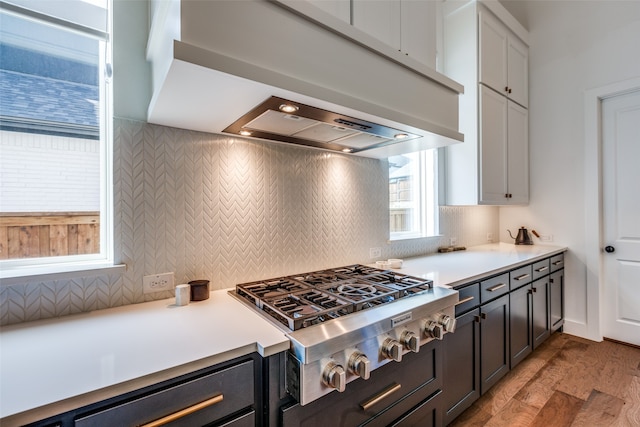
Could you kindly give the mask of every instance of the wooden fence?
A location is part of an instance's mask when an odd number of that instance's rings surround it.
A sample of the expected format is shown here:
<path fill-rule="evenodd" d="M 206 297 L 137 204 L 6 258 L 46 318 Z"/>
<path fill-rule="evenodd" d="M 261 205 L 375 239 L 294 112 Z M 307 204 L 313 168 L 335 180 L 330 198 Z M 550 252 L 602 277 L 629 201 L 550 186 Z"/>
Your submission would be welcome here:
<path fill-rule="evenodd" d="M 100 218 L 98 212 L 82 212 L 80 213 L 0 213 L 0 259 L 9 259 L 56 256 L 100 253 Z"/>

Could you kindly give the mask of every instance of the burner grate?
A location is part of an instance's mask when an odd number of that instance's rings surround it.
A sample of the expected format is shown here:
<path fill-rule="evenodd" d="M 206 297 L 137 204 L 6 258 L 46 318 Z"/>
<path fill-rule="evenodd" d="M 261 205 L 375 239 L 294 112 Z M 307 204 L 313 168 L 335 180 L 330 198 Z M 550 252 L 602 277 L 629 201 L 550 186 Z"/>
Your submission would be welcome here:
<path fill-rule="evenodd" d="M 240 295 L 247 299 L 257 306 L 262 308 L 262 301 L 268 298 L 272 298 L 280 296 L 285 296 L 293 292 L 309 289 L 308 285 L 296 281 L 289 278 L 280 278 L 266 281 L 260 281 L 243 284 L 236 287 L 236 292 Z"/>
<path fill-rule="evenodd" d="M 390 270 L 383 270 L 358 264 L 269 280 L 236 285 L 236 293 L 293 331 L 355 312 L 387 303 L 422 292 L 432 287 L 431 281 L 400 274 Z"/>
<path fill-rule="evenodd" d="M 351 313 L 353 310 L 353 306 L 350 302 L 320 290 L 311 289 L 309 290 L 301 291 L 284 296 L 267 299 L 263 301 L 262 306 L 263 310 L 292 330 L 296 330 L 310 325 Z"/>
<path fill-rule="evenodd" d="M 351 279 L 339 282 L 322 288 L 326 291 L 339 296 L 354 303 L 354 311 L 358 311 L 385 303 L 394 301 L 398 295 L 398 290 L 372 283 L 362 279 Z"/>

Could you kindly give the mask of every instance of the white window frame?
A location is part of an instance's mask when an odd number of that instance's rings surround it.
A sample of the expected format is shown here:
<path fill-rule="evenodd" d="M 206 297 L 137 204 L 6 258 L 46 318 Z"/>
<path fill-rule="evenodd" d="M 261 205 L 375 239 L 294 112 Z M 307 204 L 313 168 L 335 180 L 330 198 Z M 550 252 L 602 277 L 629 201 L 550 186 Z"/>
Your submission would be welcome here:
<path fill-rule="evenodd" d="M 389 236 L 390 241 L 406 240 L 411 239 L 431 237 L 437 237 L 439 233 L 438 176 L 438 149 L 431 149 L 411 154 L 417 157 L 418 165 L 419 170 L 414 178 L 413 194 L 412 198 L 414 208 L 420 213 L 413 218 L 414 223 L 411 231 L 397 232 L 390 231 Z M 389 203 L 389 210 L 391 213 L 391 203 Z"/>
<path fill-rule="evenodd" d="M 95 254 L 74 255 L 0 260 L 0 279 L 9 279 L 30 276 L 48 275 L 79 271 L 108 269 L 112 268 L 123 269 L 122 265 L 114 266 L 113 185 L 113 166 L 112 73 L 111 69 L 112 59 L 110 34 L 111 28 L 112 0 L 107 0 L 107 15 L 100 17 L 98 13 L 88 13 L 97 11 L 96 6 L 76 0 L 64 0 L 69 4 L 73 3 L 73 8 L 67 8 L 70 13 L 64 17 L 65 8 L 59 8 L 61 2 L 56 2 L 56 7 L 51 9 L 52 4 L 45 2 L 31 2 L 24 0 L 10 0 L 2 4 L 3 12 L 15 14 L 23 18 L 34 20 L 46 25 L 51 25 L 99 39 L 100 59 L 99 69 L 103 70 L 104 75 L 100 80 L 99 91 L 102 104 L 100 110 L 100 183 L 100 252 Z M 74 22 L 69 20 L 73 14 L 77 18 Z"/>

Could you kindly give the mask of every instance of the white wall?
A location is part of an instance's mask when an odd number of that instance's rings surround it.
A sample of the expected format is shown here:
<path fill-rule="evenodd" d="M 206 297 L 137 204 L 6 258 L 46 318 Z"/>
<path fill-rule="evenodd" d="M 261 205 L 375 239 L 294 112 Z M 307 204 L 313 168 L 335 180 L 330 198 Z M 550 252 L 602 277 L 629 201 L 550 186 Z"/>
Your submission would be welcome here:
<path fill-rule="evenodd" d="M 585 230 L 585 195 L 596 190 L 584 186 L 585 170 L 584 92 L 588 90 L 631 78 L 640 76 L 640 1 L 504 1 L 505 7 L 514 9 L 530 32 L 530 105 L 530 204 L 526 207 L 500 208 L 500 237 L 502 241 L 510 241 L 506 229 L 524 225 L 541 233 L 554 235 L 554 243 L 568 246 L 566 269 L 566 331 L 587 337 L 596 325 L 588 325 L 586 281 L 585 233 L 597 233 L 598 230 Z"/>
<path fill-rule="evenodd" d="M 83 212 L 100 210 L 100 194 L 96 190 L 99 186 L 100 171 L 99 152 L 100 142 L 96 140 L 6 131 L 0 131 L 0 212 Z"/>

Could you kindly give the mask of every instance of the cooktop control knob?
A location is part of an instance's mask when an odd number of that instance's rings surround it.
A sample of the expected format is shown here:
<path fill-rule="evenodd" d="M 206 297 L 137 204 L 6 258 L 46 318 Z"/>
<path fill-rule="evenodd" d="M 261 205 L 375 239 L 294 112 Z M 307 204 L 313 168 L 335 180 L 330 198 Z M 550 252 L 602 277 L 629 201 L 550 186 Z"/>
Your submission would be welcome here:
<path fill-rule="evenodd" d="M 323 383 L 329 387 L 336 389 L 338 392 L 342 392 L 345 390 L 346 382 L 346 373 L 343 367 L 333 362 L 329 362 L 325 367 L 322 377 L 323 377 Z"/>
<path fill-rule="evenodd" d="M 382 348 L 382 354 L 387 358 L 399 362 L 402 360 L 402 345 L 396 340 L 391 338 L 387 338 L 383 343 Z"/>
<path fill-rule="evenodd" d="M 439 322 L 442 326 L 445 332 L 453 332 L 455 331 L 456 323 L 456 319 L 444 314 L 440 316 Z"/>
<path fill-rule="evenodd" d="M 404 331 L 401 336 L 401 341 L 406 348 L 411 351 L 416 353 L 419 352 L 420 346 L 420 340 L 418 336 L 414 332 L 410 331 Z"/>
<path fill-rule="evenodd" d="M 441 340 L 443 339 L 443 329 L 442 325 L 435 321 L 430 320 L 425 323 L 424 331 L 426 336 Z"/>
<path fill-rule="evenodd" d="M 349 363 L 349 370 L 354 374 L 360 377 L 365 380 L 369 379 L 371 369 L 370 364 L 370 360 L 366 356 L 366 355 L 360 352 L 355 352 L 350 356 Z"/>

